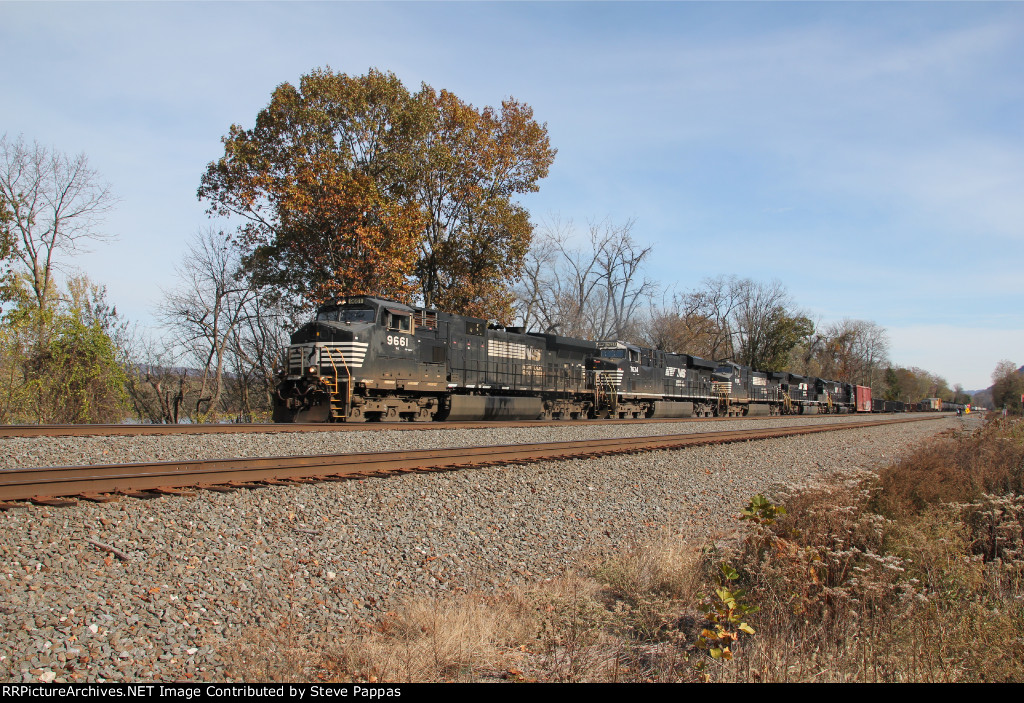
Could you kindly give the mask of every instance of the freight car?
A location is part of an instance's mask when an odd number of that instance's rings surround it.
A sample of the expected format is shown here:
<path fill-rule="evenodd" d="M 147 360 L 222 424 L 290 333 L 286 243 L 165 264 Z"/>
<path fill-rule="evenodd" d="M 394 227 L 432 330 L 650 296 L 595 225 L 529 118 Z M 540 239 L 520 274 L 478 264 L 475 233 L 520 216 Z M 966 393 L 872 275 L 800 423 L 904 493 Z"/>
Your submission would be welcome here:
<path fill-rule="evenodd" d="M 870 411 L 870 388 L 784 373 L 765 373 L 731 362 L 717 363 L 694 356 L 645 348 L 615 340 L 596 342 L 487 324 L 485 320 L 407 305 L 373 296 L 346 296 L 319 308 L 315 319 L 293 333 L 283 367 L 279 369 L 273 417 L 275 422 L 324 422 L 382 420 L 564 419 L 766 415 Z"/>

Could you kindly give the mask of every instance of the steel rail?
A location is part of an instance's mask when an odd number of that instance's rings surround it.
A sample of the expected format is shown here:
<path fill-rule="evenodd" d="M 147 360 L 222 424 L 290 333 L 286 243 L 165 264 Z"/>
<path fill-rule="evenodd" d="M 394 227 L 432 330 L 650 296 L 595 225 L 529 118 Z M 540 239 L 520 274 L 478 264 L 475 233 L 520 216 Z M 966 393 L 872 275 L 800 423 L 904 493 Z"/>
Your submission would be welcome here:
<path fill-rule="evenodd" d="M 668 418 L 502 421 L 421 422 L 313 423 L 242 423 L 220 424 L 96 424 L 74 425 L 0 425 L 0 438 L 22 437 L 111 436 L 170 435 L 240 433 L 281 433 L 453 429 L 487 429 L 497 427 L 547 427 L 551 426 L 649 424 L 751 420 L 810 419 L 829 419 L 863 417 L 855 415 L 825 414 L 807 415 Z"/>
<path fill-rule="evenodd" d="M 403 473 L 575 458 L 679 448 L 697 445 L 733 442 L 862 428 L 940 418 L 935 416 L 837 423 L 654 436 L 527 444 L 483 446 L 406 451 L 294 456 L 261 458 L 155 462 L 43 468 L 0 469 L 0 501 L 41 500 L 70 496 L 98 498 L 112 494 L 135 494 L 150 491 L 173 493 L 192 488 L 244 487 L 284 481 L 356 478 Z"/>

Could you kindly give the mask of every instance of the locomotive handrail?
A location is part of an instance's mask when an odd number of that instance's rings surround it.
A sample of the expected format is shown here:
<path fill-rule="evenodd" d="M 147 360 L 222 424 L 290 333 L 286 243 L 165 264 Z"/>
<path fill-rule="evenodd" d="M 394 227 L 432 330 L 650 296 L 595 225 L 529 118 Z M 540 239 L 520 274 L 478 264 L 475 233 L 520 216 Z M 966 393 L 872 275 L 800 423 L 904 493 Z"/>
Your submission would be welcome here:
<path fill-rule="evenodd" d="M 344 411 L 346 418 L 350 412 L 351 402 L 352 382 L 351 384 L 352 375 L 347 365 L 344 352 L 339 349 L 337 352 L 341 358 L 346 374 L 346 395 Z M 333 395 L 337 393 L 337 385 L 338 373 L 336 364 L 335 364 L 332 351 L 328 351 L 328 357 L 331 363 L 334 374 L 335 381 Z M 330 400 L 328 404 L 330 407 Z"/>

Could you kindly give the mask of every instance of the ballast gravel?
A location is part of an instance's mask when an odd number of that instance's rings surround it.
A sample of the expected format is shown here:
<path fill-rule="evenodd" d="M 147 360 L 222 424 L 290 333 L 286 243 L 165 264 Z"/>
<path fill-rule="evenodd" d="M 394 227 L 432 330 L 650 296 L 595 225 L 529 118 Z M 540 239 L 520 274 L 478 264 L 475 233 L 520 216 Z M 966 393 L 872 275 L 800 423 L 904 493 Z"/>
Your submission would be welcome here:
<path fill-rule="evenodd" d="M 563 427 L 511 427 L 499 425 L 485 429 L 448 429 L 442 423 L 422 425 L 423 429 L 394 431 L 343 431 L 240 434 L 204 434 L 139 436 L 23 438 L 16 437 L 0 439 L 0 469 L 38 467 L 276 456 L 286 456 L 446 448 L 470 446 L 572 441 L 602 438 L 696 433 L 744 428 L 778 427 L 787 425 L 843 423 L 865 418 L 848 416 L 815 416 L 728 420 L 715 422 L 574 424 Z"/>
<path fill-rule="evenodd" d="M 462 590 L 491 589 L 554 577 L 623 546 L 671 533 L 700 543 L 732 529 L 740 504 L 753 493 L 827 474 L 876 468 L 887 464 L 924 438 L 965 423 L 961 418 L 945 419 L 770 440 L 608 457 L 304 485 L 97 504 L 84 502 L 64 508 L 33 506 L 0 513 L 0 678 L 12 682 L 181 680 L 226 681 L 233 675 L 226 654 L 239 644 L 281 625 L 319 636 L 350 632 L 409 599 Z M 90 438 L 2 441 L 4 457 L 15 466 L 173 459 L 192 448 L 187 458 L 353 451 L 561 440 L 610 435 L 608 426 L 552 429 L 331 433 L 293 435 Z M 646 435 L 700 430 L 701 422 L 652 426 L 630 425 L 619 429 Z M 127 560 L 94 544 L 117 549 Z"/>

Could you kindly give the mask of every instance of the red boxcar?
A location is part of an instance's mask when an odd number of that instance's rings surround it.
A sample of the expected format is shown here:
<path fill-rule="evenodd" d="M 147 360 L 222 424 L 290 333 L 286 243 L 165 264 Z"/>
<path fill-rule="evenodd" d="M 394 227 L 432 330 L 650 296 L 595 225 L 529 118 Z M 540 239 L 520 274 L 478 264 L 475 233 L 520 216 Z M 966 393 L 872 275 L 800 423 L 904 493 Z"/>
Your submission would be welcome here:
<path fill-rule="evenodd" d="M 856 412 L 872 412 L 872 405 L 871 388 L 863 386 L 855 386 L 855 394 Z"/>

